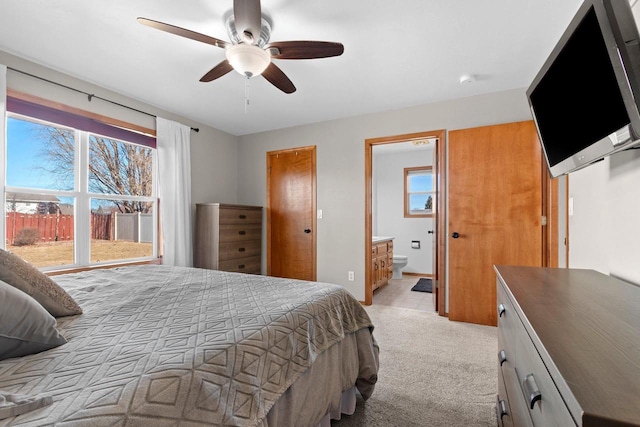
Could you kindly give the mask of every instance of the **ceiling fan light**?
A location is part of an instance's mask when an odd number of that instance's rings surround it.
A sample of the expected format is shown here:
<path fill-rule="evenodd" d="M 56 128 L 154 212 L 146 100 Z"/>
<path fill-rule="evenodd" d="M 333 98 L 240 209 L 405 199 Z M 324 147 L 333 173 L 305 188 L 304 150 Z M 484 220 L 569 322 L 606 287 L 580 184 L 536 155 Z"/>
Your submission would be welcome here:
<path fill-rule="evenodd" d="M 271 62 L 271 57 L 268 52 L 254 45 L 242 44 L 237 44 L 227 48 L 225 52 L 227 60 L 236 71 L 249 78 L 260 74 L 268 67 Z"/>

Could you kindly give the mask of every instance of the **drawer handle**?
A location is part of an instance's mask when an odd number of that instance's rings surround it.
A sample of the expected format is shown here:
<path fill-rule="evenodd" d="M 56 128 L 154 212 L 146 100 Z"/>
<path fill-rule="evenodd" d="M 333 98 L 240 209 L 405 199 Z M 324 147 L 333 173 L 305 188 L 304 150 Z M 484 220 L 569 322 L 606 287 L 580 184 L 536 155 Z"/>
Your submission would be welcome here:
<path fill-rule="evenodd" d="M 499 418 L 502 420 L 503 417 L 508 414 L 506 402 L 505 400 L 499 400 L 498 408 L 499 412 Z"/>
<path fill-rule="evenodd" d="M 239 219 L 246 219 L 246 215 L 240 214 L 239 217 Z"/>
<path fill-rule="evenodd" d="M 241 247 L 237 250 L 240 252 L 244 252 L 246 249 L 243 247 Z"/>
<path fill-rule="evenodd" d="M 501 350 L 498 354 L 498 356 L 500 367 L 506 360 L 507 362 L 507 358 L 505 350 Z"/>
<path fill-rule="evenodd" d="M 529 402 L 530 409 L 533 409 L 536 402 L 541 400 L 541 394 L 537 385 L 533 374 L 529 374 L 524 377 L 523 383 Z"/>
<path fill-rule="evenodd" d="M 506 306 L 505 308 L 504 304 L 500 303 L 498 306 L 498 312 L 500 318 L 506 311 Z"/>
<path fill-rule="evenodd" d="M 242 230 L 237 233 L 240 235 L 245 235 L 246 233 L 246 231 Z"/>
<path fill-rule="evenodd" d="M 240 269 L 244 269 L 245 267 L 245 265 L 243 264 L 241 264 L 237 267 Z"/>

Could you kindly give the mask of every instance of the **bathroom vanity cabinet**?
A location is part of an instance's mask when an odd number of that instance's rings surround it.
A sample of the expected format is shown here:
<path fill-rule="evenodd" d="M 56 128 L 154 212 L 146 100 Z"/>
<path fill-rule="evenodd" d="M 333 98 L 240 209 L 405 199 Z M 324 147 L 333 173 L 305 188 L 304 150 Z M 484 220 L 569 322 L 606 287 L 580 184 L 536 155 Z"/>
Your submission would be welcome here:
<path fill-rule="evenodd" d="M 217 203 L 208 203 L 204 204 L 196 204 L 196 212 L 194 256 L 194 267 L 255 274 L 261 274 L 262 207 L 241 205 L 233 205 Z"/>
<path fill-rule="evenodd" d="M 553 427 L 570 427 L 640 426 L 640 372 L 638 368 L 640 335 L 640 288 L 592 270 L 505 266 L 496 266 L 497 283 L 498 343 L 498 395 L 496 403 L 498 426 Z"/>
<path fill-rule="evenodd" d="M 387 239 L 374 239 L 372 242 L 372 271 L 371 278 L 372 290 L 375 290 L 387 284 L 393 273 L 393 241 L 392 237 Z"/>

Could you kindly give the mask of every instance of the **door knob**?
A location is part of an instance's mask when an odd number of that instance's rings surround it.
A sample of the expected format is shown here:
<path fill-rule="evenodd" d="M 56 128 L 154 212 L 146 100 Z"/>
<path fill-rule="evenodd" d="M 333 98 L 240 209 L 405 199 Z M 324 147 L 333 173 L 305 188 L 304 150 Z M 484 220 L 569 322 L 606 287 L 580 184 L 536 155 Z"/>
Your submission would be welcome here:
<path fill-rule="evenodd" d="M 428 234 L 432 234 L 435 232 L 433 230 L 429 230 L 428 233 Z"/>
<path fill-rule="evenodd" d="M 303 231 L 308 234 L 311 233 L 311 229 L 308 228 Z"/>
<path fill-rule="evenodd" d="M 460 234 L 457 232 L 453 232 L 451 235 L 452 238 L 456 239 L 460 237 Z"/>

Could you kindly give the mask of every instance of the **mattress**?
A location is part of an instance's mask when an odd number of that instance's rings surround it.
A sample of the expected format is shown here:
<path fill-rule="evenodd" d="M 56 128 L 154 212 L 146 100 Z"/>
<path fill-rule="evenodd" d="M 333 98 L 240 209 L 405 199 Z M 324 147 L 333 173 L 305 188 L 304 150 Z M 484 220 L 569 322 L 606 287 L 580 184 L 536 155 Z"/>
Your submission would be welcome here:
<path fill-rule="evenodd" d="M 336 405 L 337 394 L 356 384 L 365 400 L 372 394 L 377 379 L 378 349 L 372 335 L 373 325 L 362 305 L 340 285 L 192 268 L 146 265 L 99 270 L 55 276 L 55 280 L 73 296 L 83 309 L 83 315 L 58 318 L 58 328 L 69 342 L 61 346 L 38 354 L 0 361 L 0 390 L 30 396 L 51 396 L 53 404 L 15 417 L 0 421 L 0 425 L 222 425 L 227 426 L 314 425 Z"/>

